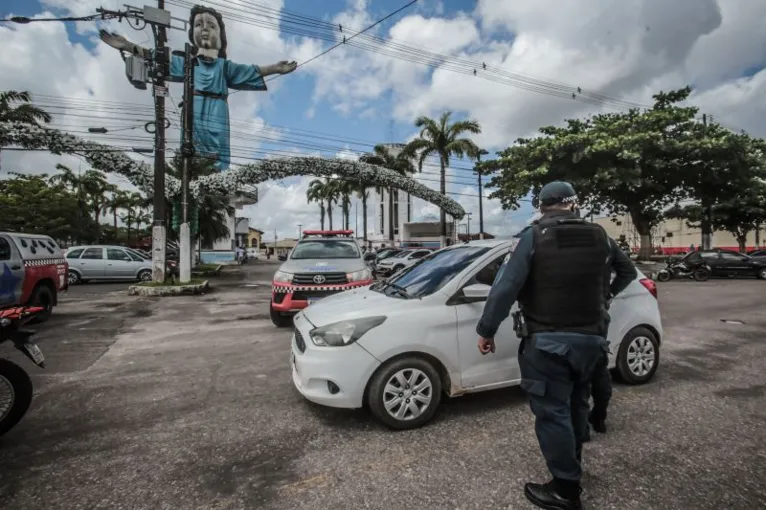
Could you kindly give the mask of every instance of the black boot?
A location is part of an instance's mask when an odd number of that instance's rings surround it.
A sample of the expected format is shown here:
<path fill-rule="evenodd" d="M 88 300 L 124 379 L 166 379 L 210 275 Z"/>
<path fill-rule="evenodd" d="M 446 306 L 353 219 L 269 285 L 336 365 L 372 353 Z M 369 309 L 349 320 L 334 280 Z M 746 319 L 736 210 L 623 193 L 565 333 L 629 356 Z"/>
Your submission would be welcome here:
<path fill-rule="evenodd" d="M 601 413 L 596 413 L 595 411 L 591 411 L 589 414 L 588 420 L 592 427 L 595 431 L 603 434 L 607 432 L 607 429 L 605 419 Z"/>
<path fill-rule="evenodd" d="M 530 502 L 539 507 L 548 510 L 581 510 L 582 506 L 580 496 L 582 490 L 578 482 L 555 479 L 545 484 L 527 483 L 524 488 L 525 495 Z"/>

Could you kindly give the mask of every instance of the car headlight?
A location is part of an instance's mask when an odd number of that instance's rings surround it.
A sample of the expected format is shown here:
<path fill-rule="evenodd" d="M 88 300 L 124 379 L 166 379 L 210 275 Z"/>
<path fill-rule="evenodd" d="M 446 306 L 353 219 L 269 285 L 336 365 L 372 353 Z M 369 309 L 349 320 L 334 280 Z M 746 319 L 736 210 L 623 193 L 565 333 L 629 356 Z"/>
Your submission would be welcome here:
<path fill-rule="evenodd" d="M 350 282 L 366 281 L 372 278 L 372 274 L 370 268 L 365 268 L 365 269 L 351 273 L 347 273 L 347 280 Z"/>
<path fill-rule="evenodd" d="M 282 271 L 277 271 L 274 276 L 273 280 L 276 282 L 284 283 L 288 283 L 292 282 L 293 276 L 293 274 L 291 273 L 286 272 Z"/>
<path fill-rule="evenodd" d="M 344 346 L 355 342 L 371 329 L 380 325 L 386 320 L 386 316 L 377 316 L 360 319 L 356 319 L 345 321 L 341 321 L 310 330 L 309 335 L 315 345 L 320 346 Z"/>

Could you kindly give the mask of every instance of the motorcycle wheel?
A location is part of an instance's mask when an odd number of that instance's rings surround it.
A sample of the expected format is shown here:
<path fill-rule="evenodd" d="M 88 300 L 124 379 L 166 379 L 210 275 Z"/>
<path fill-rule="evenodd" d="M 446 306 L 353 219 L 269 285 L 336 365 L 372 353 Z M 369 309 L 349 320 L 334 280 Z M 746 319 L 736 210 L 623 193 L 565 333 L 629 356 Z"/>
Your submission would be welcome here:
<path fill-rule="evenodd" d="M 670 281 L 672 277 L 670 273 L 671 272 L 669 272 L 665 270 L 662 270 L 658 272 L 657 276 L 657 280 L 660 282 L 665 282 Z"/>
<path fill-rule="evenodd" d="M 25 370 L 15 363 L 4 359 L 0 359 L 0 437 L 12 429 L 23 417 L 31 404 L 33 393 L 33 384 Z"/>
<path fill-rule="evenodd" d="M 706 269 L 702 268 L 698 269 L 696 269 L 693 274 L 693 277 L 695 281 L 703 282 L 708 280 L 710 276 L 710 272 Z"/>

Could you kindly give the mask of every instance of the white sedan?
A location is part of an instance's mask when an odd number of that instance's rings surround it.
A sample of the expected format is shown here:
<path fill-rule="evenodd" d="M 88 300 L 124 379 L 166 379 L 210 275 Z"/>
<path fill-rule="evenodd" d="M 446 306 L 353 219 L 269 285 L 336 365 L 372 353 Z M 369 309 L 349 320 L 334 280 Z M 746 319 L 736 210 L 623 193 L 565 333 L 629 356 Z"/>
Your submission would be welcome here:
<path fill-rule="evenodd" d="M 292 341 L 291 366 L 294 384 L 304 397 L 318 404 L 342 408 L 368 407 L 381 422 L 395 429 L 415 428 L 428 422 L 436 412 L 443 395 L 451 397 L 520 384 L 521 377 L 517 357 L 519 343 L 510 317 L 502 324 L 495 338 L 497 349 L 493 355 L 480 355 L 475 329 L 494 278 L 513 245 L 511 241 L 492 240 L 456 245 L 433 253 L 385 282 L 328 297 L 300 312 L 294 319 L 295 331 Z M 610 368 L 615 368 L 623 380 L 631 384 L 647 383 L 658 367 L 662 328 L 654 282 L 640 274 L 612 303 L 609 336 L 611 347 Z"/>

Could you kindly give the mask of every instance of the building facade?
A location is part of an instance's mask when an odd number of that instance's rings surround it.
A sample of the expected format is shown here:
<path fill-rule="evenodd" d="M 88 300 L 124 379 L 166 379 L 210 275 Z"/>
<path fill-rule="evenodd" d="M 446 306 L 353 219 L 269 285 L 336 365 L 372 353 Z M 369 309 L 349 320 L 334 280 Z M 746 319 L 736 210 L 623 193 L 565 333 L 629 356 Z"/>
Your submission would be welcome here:
<path fill-rule="evenodd" d="M 668 219 L 656 226 L 652 231 L 652 245 L 657 253 L 668 254 L 681 253 L 700 246 L 701 242 L 701 232 L 699 228 L 690 228 L 683 219 Z M 623 237 L 633 251 L 637 251 L 640 244 L 640 237 L 628 214 L 614 217 L 596 217 L 592 221 L 601 225 L 613 239 L 619 240 Z M 714 248 L 738 251 L 739 247 L 736 239 L 731 233 L 724 231 L 717 231 L 713 233 L 712 245 Z M 763 247 L 764 243 L 764 228 L 756 232 L 751 232 L 747 237 L 746 249 L 750 250 Z"/>

